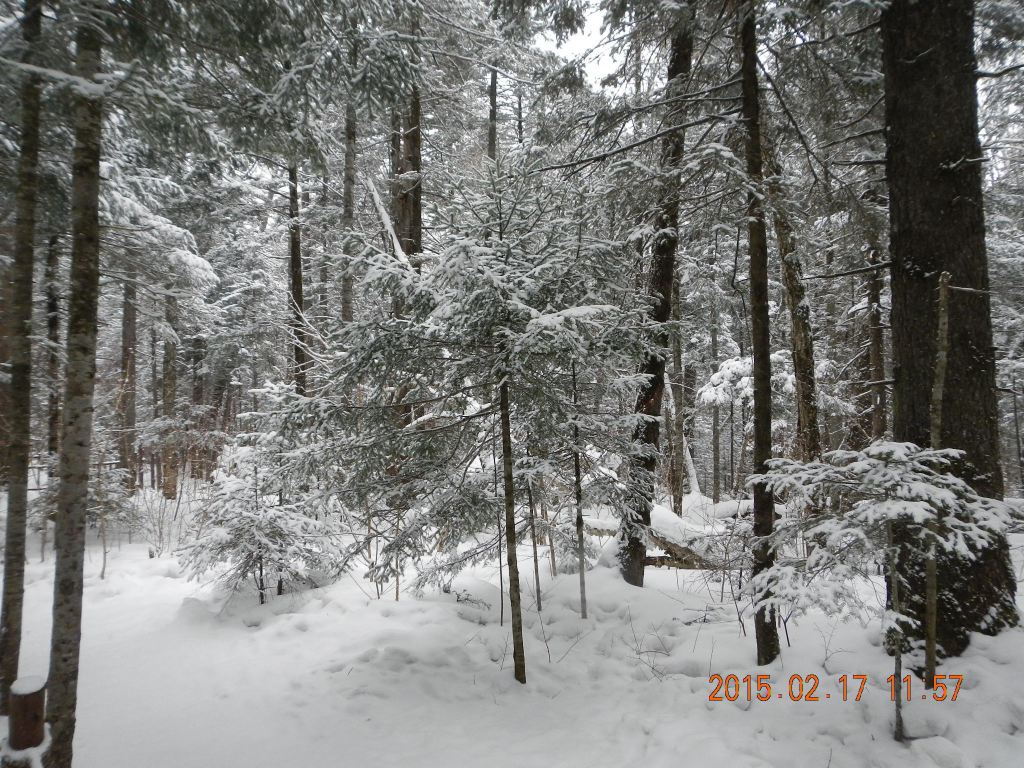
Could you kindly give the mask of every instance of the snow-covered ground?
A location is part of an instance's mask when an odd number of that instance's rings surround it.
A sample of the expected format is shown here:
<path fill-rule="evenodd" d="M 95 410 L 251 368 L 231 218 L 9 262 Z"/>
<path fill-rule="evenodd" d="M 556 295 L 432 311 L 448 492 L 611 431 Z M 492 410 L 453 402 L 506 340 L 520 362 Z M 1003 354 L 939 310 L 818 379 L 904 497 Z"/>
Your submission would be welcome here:
<path fill-rule="evenodd" d="M 721 604 L 700 573 L 649 569 L 646 589 L 629 588 L 607 567 L 587 573 L 591 618 L 580 619 L 575 574 L 543 582 L 543 612 L 537 612 L 531 576 L 526 584 L 527 684 L 521 687 L 512 677 L 509 621 L 499 626 L 497 573 L 480 568 L 457 579 L 451 592 L 371 599 L 368 584 L 347 575 L 337 585 L 276 598 L 263 608 L 243 594 L 226 601 L 215 585 L 184 581 L 172 556 L 150 559 L 143 544 L 111 551 L 106 580 L 99 580 L 99 552 L 92 546 L 87 573 L 76 765 L 82 768 L 177 768 L 202 765 L 224 768 L 339 765 L 509 767 L 642 765 L 649 768 L 689 765 L 754 767 L 851 766 L 985 766 L 1007 768 L 1024 765 L 1024 629 L 974 641 L 969 652 L 944 670 L 964 678 L 957 702 L 918 701 L 919 683 L 904 713 L 912 741 L 902 746 L 891 740 L 892 706 L 886 681 L 892 662 L 881 650 L 879 629 L 836 624 L 821 616 L 790 623 L 781 661 L 766 669 L 755 666 L 753 637 L 744 636 L 731 602 Z M 819 675 L 819 702 L 790 702 L 788 695 L 763 702 L 708 702 L 709 674 L 773 674 L 774 691 L 783 691 L 790 675 Z M 26 628 L 22 674 L 45 674 L 53 565 L 33 561 L 28 569 Z M 841 700 L 839 675 L 869 674 L 870 682 L 859 702 Z M 533 574 L 527 547 L 522 548 L 523 574 Z"/>

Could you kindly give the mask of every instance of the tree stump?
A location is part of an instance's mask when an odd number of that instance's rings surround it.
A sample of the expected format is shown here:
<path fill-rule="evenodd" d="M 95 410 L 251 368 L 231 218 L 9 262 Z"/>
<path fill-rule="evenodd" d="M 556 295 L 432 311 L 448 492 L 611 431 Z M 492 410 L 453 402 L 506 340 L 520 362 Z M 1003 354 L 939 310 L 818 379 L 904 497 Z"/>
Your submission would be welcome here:
<path fill-rule="evenodd" d="M 40 746 L 44 741 L 45 680 L 38 677 L 23 677 L 16 680 L 11 687 L 9 703 L 9 725 L 8 746 L 10 750 L 21 751 Z"/>

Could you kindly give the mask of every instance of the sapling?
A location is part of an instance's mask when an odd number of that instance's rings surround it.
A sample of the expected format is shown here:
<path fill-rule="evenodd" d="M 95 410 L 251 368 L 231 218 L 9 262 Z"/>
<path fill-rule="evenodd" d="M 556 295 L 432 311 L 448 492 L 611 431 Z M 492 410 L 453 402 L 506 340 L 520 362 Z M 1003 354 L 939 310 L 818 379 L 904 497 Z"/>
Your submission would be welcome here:
<path fill-rule="evenodd" d="M 899 577 L 892 531 L 901 528 L 923 547 L 972 559 L 1006 530 L 1010 516 L 1003 502 L 978 495 L 968 484 L 948 471 L 963 454 L 958 450 L 922 448 L 912 443 L 876 441 L 861 451 L 836 451 L 826 454 L 822 461 L 802 462 L 785 459 L 771 460 L 768 473 L 750 480 L 765 482 L 772 492 L 806 504 L 818 512 L 815 516 L 781 520 L 770 542 L 782 555 L 771 569 L 755 577 L 748 586 L 758 605 L 768 605 L 798 613 L 814 607 L 830 614 L 856 613 L 865 618 L 872 612 L 854 588 L 854 577 L 866 577 L 881 545 L 885 548 L 889 599 L 884 621 L 887 631 L 887 646 L 894 656 L 897 686 L 901 677 L 902 654 L 906 649 L 905 631 L 911 619 L 904 615 L 904 585 Z M 818 543 L 805 557 L 797 557 L 800 535 Z M 898 689 L 895 738 L 903 738 Z"/>

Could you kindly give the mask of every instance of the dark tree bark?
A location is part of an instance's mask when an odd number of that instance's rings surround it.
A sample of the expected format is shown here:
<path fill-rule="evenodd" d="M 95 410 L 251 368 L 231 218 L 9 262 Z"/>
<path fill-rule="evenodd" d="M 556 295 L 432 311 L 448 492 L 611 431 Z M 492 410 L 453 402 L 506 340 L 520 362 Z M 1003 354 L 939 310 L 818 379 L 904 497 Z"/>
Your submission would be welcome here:
<path fill-rule="evenodd" d="M 894 363 L 893 428 L 894 438 L 927 446 L 930 435 L 930 393 L 936 354 L 938 275 L 945 270 L 953 276 L 949 312 L 949 360 L 941 407 L 942 446 L 964 450 L 967 455 L 956 471 L 982 495 L 998 498 L 1004 493 L 999 451 L 995 372 L 981 179 L 982 152 L 979 144 L 974 45 L 974 3 L 970 0 L 934 0 L 928 3 L 894 0 L 881 15 L 887 147 L 886 170 L 889 186 L 892 311 L 891 318 Z M 940 556 L 938 566 L 938 641 L 946 655 L 959 655 L 967 646 L 971 630 L 993 633 L 1019 622 L 1014 602 L 1016 587 L 1006 540 L 1002 538 L 977 554 L 976 560 Z M 900 549 L 897 567 L 906 584 L 904 611 L 916 619 L 924 619 L 924 558 L 919 544 L 906 528 L 895 532 Z"/>
<path fill-rule="evenodd" d="M 577 563 L 579 571 L 579 579 L 581 618 L 586 619 L 588 615 L 586 591 L 586 564 L 584 530 L 581 455 L 583 448 L 581 444 L 578 422 L 573 423 L 573 454 L 574 476 L 575 524 L 577 559 Z M 571 365 L 572 378 L 572 394 L 574 408 L 579 406 L 575 359 Z"/>
<path fill-rule="evenodd" d="M 60 300 L 58 235 L 53 235 L 49 242 L 44 276 L 45 284 L 47 327 L 47 377 L 48 395 L 47 418 L 47 452 L 51 459 L 50 464 L 51 470 L 55 468 L 53 461 L 59 450 L 60 440 L 60 357 L 59 353 L 60 331 Z"/>
<path fill-rule="evenodd" d="M 170 332 L 163 345 L 162 382 L 161 398 L 163 405 L 163 416 L 171 430 L 178 431 L 175 422 L 177 415 L 177 357 L 178 351 L 177 338 L 178 320 L 177 301 L 175 297 L 167 296 L 165 306 L 165 318 Z M 164 446 L 162 453 L 162 466 L 161 487 L 164 498 L 173 499 L 177 497 L 178 487 L 179 457 L 177 447 L 172 443 Z"/>
<path fill-rule="evenodd" d="M 638 393 L 634 411 L 643 418 L 632 438 L 642 452 L 633 462 L 634 502 L 623 518 L 620 534 L 621 544 L 619 555 L 621 573 L 627 583 L 643 587 L 646 550 L 646 533 L 650 523 L 654 495 L 665 379 L 666 356 L 670 341 L 665 326 L 670 319 L 678 233 L 679 203 L 677 174 L 683 163 L 685 133 L 680 129 L 667 135 L 662 141 L 661 164 L 664 177 L 660 201 L 654 223 L 656 232 L 651 243 L 652 258 L 649 291 L 654 300 L 650 318 L 661 327 L 654 342 L 661 351 L 647 356 L 639 371 L 647 377 Z M 666 92 L 667 98 L 683 91 L 692 66 L 693 34 L 692 14 L 688 8 L 681 13 L 671 33 Z M 683 120 L 684 104 L 677 101 L 670 107 L 665 119 L 667 124 L 680 124 Z"/>
<path fill-rule="evenodd" d="M 206 379 L 204 368 L 206 352 L 206 342 L 202 336 L 197 335 L 191 339 L 190 362 L 191 388 L 191 410 L 190 421 L 192 428 L 205 431 L 213 427 L 208 413 L 205 409 Z M 214 459 L 207 446 L 196 445 L 192 448 L 189 465 L 190 477 L 196 479 L 205 479 L 209 472 L 208 466 Z"/>
<path fill-rule="evenodd" d="M 682 516 L 682 500 L 684 495 L 694 489 L 688 487 L 686 465 L 689 448 L 684 432 L 687 412 L 684 393 L 687 370 L 693 366 L 684 366 L 681 334 L 682 330 L 678 328 L 672 335 L 671 349 L 673 365 L 673 371 L 670 380 L 673 406 L 670 419 L 666 419 L 669 454 L 669 481 L 671 488 L 672 512 L 678 516 Z M 680 277 L 677 269 L 673 280 L 672 319 L 676 324 L 681 322 L 680 294 Z"/>
<path fill-rule="evenodd" d="M 103 100 L 95 94 L 76 94 L 72 116 L 75 138 L 73 154 L 71 202 L 72 248 L 66 351 L 67 361 L 60 462 L 60 485 L 57 508 L 55 581 L 48 689 L 48 715 L 52 742 L 44 758 L 45 768 L 71 768 L 76 715 L 81 633 L 83 576 L 94 389 L 95 385 L 100 236 L 99 215 L 100 161 L 103 111 Z M 96 25 L 101 9 L 87 6 L 76 34 L 76 75 L 87 83 L 94 83 L 101 66 L 102 34 Z"/>
<path fill-rule="evenodd" d="M 503 380 L 499 386 L 499 401 L 501 424 L 501 432 L 506 549 L 508 572 L 508 586 L 511 614 L 513 646 L 514 676 L 519 683 L 526 684 L 525 658 L 517 548 L 511 431 L 509 387 L 507 381 Z"/>
<path fill-rule="evenodd" d="M 715 404 L 712 409 L 712 499 L 714 504 L 719 504 L 721 493 L 721 434 L 719 405 Z M 718 348 L 718 317 L 717 302 L 712 303 L 712 315 L 710 333 L 710 351 L 713 370 L 717 370 L 719 353 Z"/>
<path fill-rule="evenodd" d="M 40 123 L 40 79 L 32 74 L 25 76 L 20 92 L 21 132 L 17 174 L 16 213 L 10 313 L 8 320 L 10 365 L 8 468 L 7 482 L 8 488 L 3 591 L 0 603 L 0 714 L 6 714 L 9 688 L 17 677 L 21 643 L 26 551 L 27 493 L 31 445 L 31 351 L 34 250 Z M 32 65 L 41 30 L 42 4 L 40 0 L 25 0 L 22 33 L 25 48 L 22 60 Z"/>
<path fill-rule="evenodd" d="M 773 219 L 780 255 L 782 280 L 785 290 L 787 307 L 790 317 L 790 340 L 794 371 L 797 418 L 797 457 L 803 461 L 814 461 L 820 459 L 822 453 L 821 434 L 819 420 L 813 334 L 810 321 L 810 307 L 806 300 L 806 293 L 795 235 L 780 194 L 776 191 L 773 210 Z M 776 166 L 772 171 L 777 174 L 782 170 Z"/>
<path fill-rule="evenodd" d="M 305 330 L 303 284 L 303 268 L 301 246 L 301 228 L 299 222 L 299 186 L 297 165 L 293 163 L 288 167 L 289 193 L 289 297 L 292 314 L 293 356 L 293 375 L 296 391 L 301 395 L 305 395 L 307 382 L 307 371 L 309 363 L 307 347 L 308 342 Z"/>
<path fill-rule="evenodd" d="M 759 194 L 752 189 L 748 194 L 747 208 L 751 318 L 754 392 L 753 467 L 755 473 L 766 473 L 768 460 L 772 457 L 772 427 L 770 337 L 768 289 L 768 251 L 764 209 Z M 763 182 L 763 150 L 761 141 L 757 62 L 756 12 L 753 0 L 747 0 L 740 8 L 741 75 L 742 79 L 742 114 L 746 127 L 745 158 L 749 184 L 760 187 Z M 752 573 L 754 577 L 774 567 L 774 552 L 765 540 L 773 530 L 775 510 L 773 494 L 763 482 L 754 485 L 753 531 L 755 538 Z M 773 615 L 762 606 L 754 614 L 758 665 L 768 664 L 780 654 L 779 639 Z M 762 593 L 759 597 L 763 599 L 769 596 Z"/>
<path fill-rule="evenodd" d="M 402 191 L 406 216 L 401 237 L 402 247 L 411 263 L 418 268 L 419 255 L 422 251 L 422 192 L 421 107 L 418 87 L 414 86 L 411 93 L 403 140 L 404 149 Z"/>
<path fill-rule="evenodd" d="M 157 350 L 157 332 L 155 326 L 150 327 L 150 378 L 151 416 L 154 421 L 161 416 L 161 407 L 160 398 L 163 387 L 160 378 Z M 155 445 L 149 448 L 150 482 L 152 488 L 156 489 L 160 483 L 160 476 L 161 462 L 160 453 Z"/>
<path fill-rule="evenodd" d="M 512 627 L 514 674 L 516 680 L 522 684 L 526 684 L 525 657 L 517 547 L 515 508 L 515 489 L 514 484 L 509 385 L 507 374 L 498 382 L 500 419 L 505 532 L 508 575 L 508 587 Z M 488 157 L 495 162 L 497 154 L 496 119 L 497 72 L 492 66 L 489 93 Z M 419 134 L 419 119 L 418 94 L 413 94 L 416 101 L 416 134 Z"/>
<path fill-rule="evenodd" d="M 137 460 L 135 451 L 136 429 L 137 353 L 137 290 L 134 273 L 129 273 L 124 283 L 121 334 L 121 364 L 118 409 L 120 420 L 120 437 L 118 442 L 119 458 L 119 467 L 127 472 L 127 483 L 129 490 L 134 490 Z"/>
<path fill-rule="evenodd" d="M 493 160 L 496 160 L 497 134 L 497 70 L 493 65 L 490 69 L 490 73 L 488 89 L 489 101 L 487 144 L 487 156 Z"/>
<path fill-rule="evenodd" d="M 342 226 L 343 236 L 347 237 L 352 234 L 355 217 L 355 196 L 357 117 L 356 107 L 353 95 L 350 93 L 346 106 L 344 129 L 345 134 L 344 157 L 344 169 L 342 199 Z M 353 321 L 353 277 L 350 271 L 351 264 L 347 259 L 343 266 L 341 282 L 341 317 L 343 322 L 348 323 Z M 350 52 L 350 64 L 357 64 L 357 48 L 353 42 Z"/>
<path fill-rule="evenodd" d="M 860 333 L 860 358 L 857 368 L 860 381 L 855 399 L 857 414 L 851 419 L 848 440 L 850 447 L 855 450 L 861 450 L 872 441 L 884 438 L 887 426 L 886 410 L 887 406 L 887 392 L 885 383 L 884 342 L 884 329 L 882 325 L 881 296 L 884 285 L 882 269 L 880 268 L 868 273 L 863 286 L 866 305 L 865 317 Z M 872 247 L 868 256 L 869 263 L 879 262 L 877 247 Z"/>

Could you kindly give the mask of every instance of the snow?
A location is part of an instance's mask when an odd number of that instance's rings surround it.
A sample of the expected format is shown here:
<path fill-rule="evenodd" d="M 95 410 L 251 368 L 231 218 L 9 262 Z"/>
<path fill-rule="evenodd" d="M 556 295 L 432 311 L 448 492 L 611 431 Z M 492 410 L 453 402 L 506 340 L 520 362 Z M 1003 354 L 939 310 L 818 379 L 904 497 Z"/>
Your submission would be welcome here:
<path fill-rule="evenodd" d="M 11 685 L 10 692 L 14 695 L 20 696 L 29 695 L 37 692 L 44 688 L 46 683 L 45 678 L 33 675 L 20 677 Z"/>
<path fill-rule="evenodd" d="M 144 543 L 112 550 L 105 580 L 99 580 L 100 556 L 93 543 L 87 562 L 76 768 L 169 768 L 197 764 L 258 768 L 282 765 L 370 764 L 381 766 L 559 766 L 676 768 L 681 764 L 766 767 L 919 768 L 962 766 L 1013 767 L 1024 752 L 1024 630 L 1012 630 L 993 638 L 976 636 L 965 656 L 939 670 L 965 676 L 958 702 L 920 701 L 918 679 L 903 714 L 913 740 L 904 746 L 891 741 L 892 707 L 885 678 L 892 672 L 878 628 L 838 622 L 816 613 L 790 621 L 781 659 L 769 667 L 756 667 L 753 640 L 738 624 L 732 601 L 721 602 L 711 573 L 648 568 L 645 589 L 630 588 L 613 569 L 598 567 L 587 572 L 590 619 L 579 619 L 576 574 L 550 580 L 542 564 L 543 613 L 536 612 L 529 545 L 521 548 L 528 683 L 522 687 L 512 679 L 510 625 L 500 626 L 496 567 L 469 570 L 454 582 L 450 595 L 437 591 L 371 600 L 369 587 L 354 574 L 324 588 L 277 597 L 260 607 L 249 592 L 227 597 L 216 582 L 189 583 L 171 557 L 149 559 Z M 708 674 L 767 674 L 779 691 L 792 674 L 817 675 L 826 701 L 708 702 Z M 52 563 L 27 566 L 23 674 L 45 674 L 52 589 Z M 860 702 L 839 700 L 841 674 L 867 674 L 870 680 Z"/>

